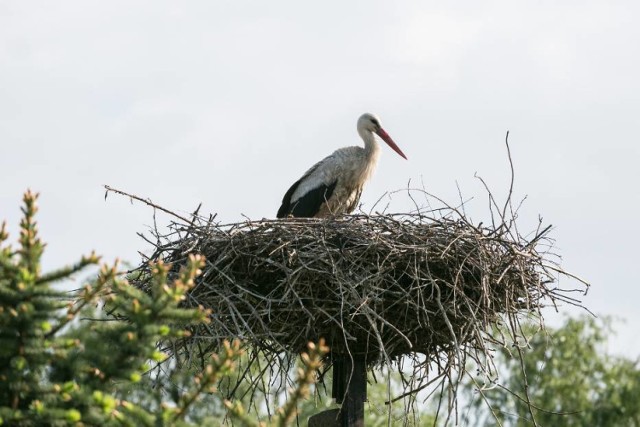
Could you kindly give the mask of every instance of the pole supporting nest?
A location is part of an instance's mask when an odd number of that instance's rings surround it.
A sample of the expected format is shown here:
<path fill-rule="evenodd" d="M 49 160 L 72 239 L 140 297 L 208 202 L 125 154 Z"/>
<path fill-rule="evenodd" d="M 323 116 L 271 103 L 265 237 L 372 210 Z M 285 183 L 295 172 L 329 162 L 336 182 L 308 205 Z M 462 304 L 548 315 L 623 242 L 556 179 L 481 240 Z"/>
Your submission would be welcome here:
<path fill-rule="evenodd" d="M 364 404 L 367 399 L 367 372 L 366 359 L 364 355 L 333 355 L 333 381 L 332 396 L 337 402 L 342 404 L 339 415 L 339 422 L 337 425 L 341 427 L 364 427 Z"/>

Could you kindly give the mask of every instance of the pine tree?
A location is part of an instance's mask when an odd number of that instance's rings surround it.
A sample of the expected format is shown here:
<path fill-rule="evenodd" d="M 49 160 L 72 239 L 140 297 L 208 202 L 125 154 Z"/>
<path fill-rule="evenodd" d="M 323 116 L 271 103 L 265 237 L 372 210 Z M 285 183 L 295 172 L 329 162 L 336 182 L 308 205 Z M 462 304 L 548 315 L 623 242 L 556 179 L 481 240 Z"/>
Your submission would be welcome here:
<path fill-rule="evenodd" d="M 166 282 L 170 266 L 159 262 L 152 269 L 153 285 L 148 293 L 130 286 L 116 265 L 100 264 L 99 257 L 92 253 L 70 266 L 45 274 L 41 272 L 41 259 L 45 246 L 39 238 L 35 219 L 37 194 L 27 191 L 24 196 L 18 243 L 16 250 L 9 244 L 5 223 L 0 229 L 0 425 L 33 426 L 99 425 L 105 426 L 180 426 L 219 423 L 219 419 L 212 418 L 195 424 L 190 410 L 206 396 L 214 396 L 227 411 L 224 415 L 241 425 L 256 426 L 261 425 L 247 415 L 240 404 L 222 400 L 216 393 L 216 385 L 221 378 L 234 372 L 235 361 L 244 353 L 239 342 L 226 342 L 219 354 L 214 354 L 207 365 L 195 376 L 169 368 L 169 381 L 182 386 L 170 394 L 160 387 L 153 388 L 148 373 L 152 364 L 165 362 L 169 356 L 158 350 L 157 342 L 183 336 L 188 332 L 175 326 L 207 321 L 209 313 L 203 309 L 184 309 L 178 307 L 205 263 L 202 257 L 194 255 L 172 283 Z M 286 426 L 295 418 L 298 403 L 305 398 L 327 348 L 321 343 L 317 345 L 310 344 L 308 353 L 303 355 L 296 389 L 272 421 L 273 425 Z M 91 267 L 99 266 L 98 278 L 71 294 L 55 288 L 55 284 Z M 96 308 L 103 304 L 109 306 L 109 313 Z"/>

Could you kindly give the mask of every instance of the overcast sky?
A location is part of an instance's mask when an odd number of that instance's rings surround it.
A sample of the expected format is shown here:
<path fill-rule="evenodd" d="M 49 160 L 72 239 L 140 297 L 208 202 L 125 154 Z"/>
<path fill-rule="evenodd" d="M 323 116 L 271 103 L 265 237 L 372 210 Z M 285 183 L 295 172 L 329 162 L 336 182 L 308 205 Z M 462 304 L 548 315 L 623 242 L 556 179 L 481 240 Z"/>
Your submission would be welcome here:
<path fill-rule="evenodd" d="M 593 312 L 627 319 L 610 349 L 631 356 L 639 356 L 640 286 L 638 282 L 640 121 L 640 1 L 433 2 L 345 1 L 302 2 L 298 1 L 48 1 L 0 0 L 0 218 L 7 218 L 15 240 L 21 194 L 28 187 L 41 192 L 39 224 L 43 237 L 49 244 L 44 267 L 53 268 L 93 249 L 111 261 L 116 257 L 135 263 L 147 245 L 135 235 L 152 223 L 151 210 L 114 195 L 104 201 L 103 183 L 137 194 L 180 212 L 190 212 L 202 201 L 202 212 L 215 212 L 225 221 L 274 217 L 284 192 L 306 169 L 338 147 L 360 143 L 355 128 L 357 117 L 365 111 L 377 113 L 387 130 L 410 159 L 406 161 L 384 146 L 379 167 L 362 198 L 365 211 L 386 191 L 405 188 L 408 181 L 423 182 L 428 191 L 454 203 L 458 200 L 457 182 L 479 221 L 487 210 L 475 172 L 484 177 L 498 194 L 507 194 L 509 172 L 503 138 L 508 129 L 516 170 L 516 198 L 528 196 L 521 214 L 522 226 L 533 226 L 540 214 L 551 225 L 565 267 L 594 284 L 584 302 Z M 402 194 L 393 201 L 404 207 Z"/>

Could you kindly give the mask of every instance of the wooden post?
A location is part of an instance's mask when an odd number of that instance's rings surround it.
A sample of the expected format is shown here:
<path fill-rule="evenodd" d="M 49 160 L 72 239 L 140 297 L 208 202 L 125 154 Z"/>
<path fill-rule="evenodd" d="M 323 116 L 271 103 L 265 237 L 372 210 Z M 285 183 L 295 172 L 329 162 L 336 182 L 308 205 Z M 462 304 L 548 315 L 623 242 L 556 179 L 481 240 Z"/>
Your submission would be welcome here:
<path fill-rule="evenodd" d="M 345 373 L 345 357 L 341 355 L 332 354 L 333 375 L 332 390 L 332 397 L 335 399 L 336 403 L 341 404 L 346 391 Z"/>
<path fill-rule="evenodd" d="M 332 395 L 336 400 L 337 403 L 342 403 L 340 411 L 340 427 L 364 427 L 364 403 L 366 400 L 367 377 L 366 362 L 364 355 L 353 355 L 353 361 L 350 355 L 333 355 L 333 382 Z"/>

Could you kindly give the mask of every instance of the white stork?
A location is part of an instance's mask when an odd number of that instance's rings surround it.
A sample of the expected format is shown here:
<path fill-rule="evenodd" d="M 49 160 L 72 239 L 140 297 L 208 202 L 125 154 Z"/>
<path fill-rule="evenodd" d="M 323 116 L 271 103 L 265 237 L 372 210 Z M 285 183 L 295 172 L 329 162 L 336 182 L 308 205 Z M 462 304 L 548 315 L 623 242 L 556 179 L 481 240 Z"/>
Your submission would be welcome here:
<path fill-rule="evenodd" d="M 405 155 L 381 126 L 378 117 L 369 113 L 365 113 L 358 119 L 357 130 L 364 143 L 364 148 L 357 146 L 344 147 L 337 150 L 327 157 L 313 166 L 297 181 L 293 184 L 285 194 L 277 214 L 279 219 L 290 215 L 296 217 L 310 217 L 321 218 L 351 212 L 357 207 L 365 182 L 369 179 L 374 170 L 379 158 L 380 147 L 375 138 L 374 132 L 403 158 L 408 159 Z"/>

